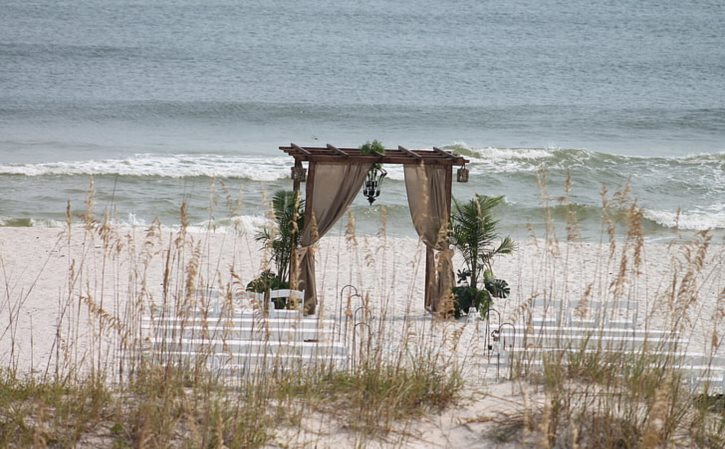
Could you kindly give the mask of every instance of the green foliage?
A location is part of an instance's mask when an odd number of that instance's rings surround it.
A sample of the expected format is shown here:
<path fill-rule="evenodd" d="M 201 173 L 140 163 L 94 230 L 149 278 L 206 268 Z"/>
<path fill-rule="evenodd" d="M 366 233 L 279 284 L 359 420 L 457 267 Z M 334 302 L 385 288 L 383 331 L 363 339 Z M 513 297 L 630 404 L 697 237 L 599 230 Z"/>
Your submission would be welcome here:
<path fill-rule="evenodd" d="M 379 155 L 381 156 L 385 154 L 385 148 L 382 142 L 377 140 L 373 140 L 372 142 L 368 141 L 360 147 L 361 154 L 366 155 Z M 379 163 L 374 163 L 371 169 L 380 169 L 383 165 Z"/>
<path fill-rule="evenodd" d="M 478 309 L 482 314 L 488 311 L 492 299 L 488 291 L 468 286 L 459 286 L 452 289 L 455 297 L 454 306 L 454 318 L 460 318 L 463 314 L 468 314 L 471 307 Z"/>
<path fill-rule="evenodd" d="M 301 200 L 296 203 L 294 192 L 290 191 L 279 190 L 274 193 L 272 204 L 275 220 L 275 226 L 268 226 L 264 228 L 256 235 L 256 239 L 271 249 L 271 258 L 275 266 L 278 280 L 282 283 L 289 283 L 289 268 L 293 249 L 297 247 L 301 236 L 301 232 L 304 227 L 303 204 Z M 264 273 L 259 276 L 263 277 Z M 298 232 L 294 232 L 295 228 Z"/>
<path fill-rule="evenodd" d="M 453 290 L 456 300 L 454 315 L 458 317 L 465 313 L 472 307 L 478 309 L 482 316 L 486 316 L 493 298 L 506 298 L 511 291 L 505 280 L 495 278 L 493 271 L 493 260 L 497 255 L 510 255 L 515 249 L 515 242 L 508 236 L 499 240 L 497 229 L 498 221 L 493 216 L 492 209 L 503 202 L 503 196 L 491 197 L 476 194 L 469 202 L 461 203 L 455 200 L 452 215 L 451 242 L 462 253 L 467 269 L 458 273 L 459 283 L 466 285 Z M 478 287 L 483 280 L 483 288 Z M 470 282 L 466 281 L 470 276 Z"/>
<path fill-rule="evenodd" d="M 285 289 L 290 287 L 288 283 L 280 280 L 271 270 L 264 270 L 259 276 L 248 283 L 245 290 L 259 293 L 263 293 L 269 290 Z"/>
<path fill-rule="evenodd" d="M 289 282 L 283 281 L 270 270 L 264 270 L 259 276 L 248 283 L 246 287 L 246 291 L 252 291 L 258 293 L 263 293 L 269 290 L 289 289 Z M 286 298 L 274 298 L 273 300 L 276 309 L 282 309 L 286 307 Z"/>
<path fill-rule="evenodd" d="M 371 154 L 384 155 L 385 151 L 385 147 L 384 147 L 383 143 L 377 140 L 373 140 L 372 142 L 368 141 L 360 147 L 360 149 L 362 154 Z"/>
<path fill-rule="evenodd" d="M 484 272 L 484 284 L 485 290 L 489 292 L 492 297 L 499 298 L 506 298 L 510 293 L 510 289 L 506 280 L 494 278 L 493 273 L 488 270 Z"/>

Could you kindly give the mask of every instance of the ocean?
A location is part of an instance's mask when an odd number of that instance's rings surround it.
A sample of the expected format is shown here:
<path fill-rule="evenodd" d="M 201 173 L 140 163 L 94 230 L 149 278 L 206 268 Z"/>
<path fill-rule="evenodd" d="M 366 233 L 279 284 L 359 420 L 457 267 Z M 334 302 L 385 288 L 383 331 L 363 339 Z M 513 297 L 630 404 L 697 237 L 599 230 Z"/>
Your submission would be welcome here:
<path fill-rule="evenodd" d="M 292 189 L 288 173 L 293 161 L 277 148 L 287 144 L 353 146 L 378 138 L 389 147 L 456 149 L 470 156 L 471 181 L 454 185 L 454 196 L 463 202 L 475 193 L 506 196 L 498 214 L 501 232 L 524 238 L 533 227 L 539 234 L 546 217 L 536 174 L 546 171 L 552 216 L 562 230 L 569 209 L 577 211 L 585 240 L 601 238 L 602 186 L 611 194 L 629 184 L 643 212 L 648 239 L 671 239 L 681 230 L 712 229 L 725 236 L 725 16 L 724 1 L 671 2 L 646 0 L 578 1 L 328 1 L 321 0 L 228 2 L 85 0 L 66 2 L 1 0 L 0 5 L 0 226 L 63 226 L 68 201 L 75 215 L 82 215 L 92 178 L 97 216 L 107 211 L 116 223 L 144 227 L 156 219 L 171 227 L 179 223 L 179 206 L 186 200 L 191 225 L 224 229 L 234 226 L 252 230 L 263 224 L 269 198 L 277 189 Z M 352 207 L 362 232 L 375 232 L 381 225 L 381 208 L 386 208 L 388 234 L 413 236 L 400 167 L 391 167 L 381 197 L 371 208 L 360 195 Z M 568 205 L 560 204 L 568 171 L 573 183 Z"/>

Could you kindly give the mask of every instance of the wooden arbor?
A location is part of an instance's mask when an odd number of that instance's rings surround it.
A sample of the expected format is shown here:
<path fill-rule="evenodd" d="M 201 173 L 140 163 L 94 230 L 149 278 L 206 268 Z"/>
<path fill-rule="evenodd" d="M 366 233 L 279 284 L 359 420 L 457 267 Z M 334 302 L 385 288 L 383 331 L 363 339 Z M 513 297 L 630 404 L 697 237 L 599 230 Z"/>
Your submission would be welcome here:
<path fill-rule="evenodd" d="M 313 206 L 311 203 L 315 186 L 315 172 L 317 163 L 366 164 L 429 165 L 442 166 L 445 170 L 445 199 L 446 219 L 451 216 L 452 172 L 453 166 L 464 166 L 470 161 L 466 159 L 435 147 L 431 150 L 409 150 L 401 146 L 396 149 L 386 149 L 384 154 L 363 154 L 359 148 L 340 148 L 330 145 L 323 147 L 302 147 L 293 143 L 288 146 L 279 146 L 280 150 L 293 157 L 295 161 L 292 171 L 293 187 L 295 198 L 299 198 L 300 186 L 305 177 L 303 162 L 307 162 L 305 202 L 305 223 L 311 223 Z M 426 256 L 426 286 L 430 285 L 431 270 L 435 267 L 435 253 L 431 247 L 427 245 Z M 292 265 L 290 269 L 290 278 L 292 283 L 296 283 L 297 277 L 296 257 L 292 257 Z M 430 292 L 427 287 L 425 302 L 427 308 L 431 303 Z M 467 181 L 467 171 L 465 177 L 462 181 Z"/>

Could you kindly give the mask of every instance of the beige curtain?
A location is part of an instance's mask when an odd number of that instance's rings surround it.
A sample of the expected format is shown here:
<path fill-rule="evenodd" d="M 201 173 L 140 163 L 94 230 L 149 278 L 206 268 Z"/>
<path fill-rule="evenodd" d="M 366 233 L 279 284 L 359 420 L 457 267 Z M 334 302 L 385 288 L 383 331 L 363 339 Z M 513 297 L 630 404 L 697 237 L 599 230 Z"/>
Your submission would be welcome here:
<path fill-rule="evenodd" d="M 451 167 L 440 165 L 420 165 L 406 165 L 404 171 L 406 188 L 410 212 L 415 229 L 427 248 L 426 269 L 426 277 L 429 281 L 426 287 L 426 308 L 434 312 L 440 311 L 444 300 L 450 296 L 454 281 L 454 275 L 452 265 L 452 252 L 449 248 L 448 237 L 448 229 L 449 213 L 446 186 L 446 172 Z"/>
<path fill-rule="evenodd" d="M 304 306 L 306 313 L 314 313 L 316 302 L 316 288 L 314 252 L 312 247 L 320 238 L 326 234 L 344 213 L 360 189 L 372 164 L 324 163 L 317 162 L 314 168 L 310 170 L 310 178 L 307 182 L 313 182 L 313 189 L 311 197 L 306 198 L 306 207 L 312 207 L 311 214 L 312 219 L 305 223 L 300 240 L 300 247 L 297 252 L 297 257 L 301 259 L 299 263 L 300 269 L 300 288 L 305 290 Z"/>

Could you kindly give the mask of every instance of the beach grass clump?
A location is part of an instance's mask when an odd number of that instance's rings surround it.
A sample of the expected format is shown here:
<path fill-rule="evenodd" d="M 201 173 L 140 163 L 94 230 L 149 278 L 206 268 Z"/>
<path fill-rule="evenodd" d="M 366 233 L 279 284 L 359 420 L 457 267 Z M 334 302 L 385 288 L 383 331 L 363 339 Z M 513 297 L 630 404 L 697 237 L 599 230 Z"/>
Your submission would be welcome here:
<path fill-rule="evenodd" d="M 670 441 L 676 430 L 682 428 L 686 414 L 684 410 L 689 396 L 683 389 L 680 377 L 671 370 L 651 368 L 630 358 L 600 357 L 589 359 L 572 370 L 559 358 L 544 358 L 543 390 L 545 399 L 542 409 L 537 415 L 536 426 L 546 437 L 548 447 L 564 447 L 568 444 L 575 444 L 581 447 L 607 448 L 626 447 L 657 447 L 660 442 Z"/>
<path fill-rule="evenodd" d="M 85 434 L 93 431 L 99 423 L 105 422 L 109 418 L 111 410 L 107 407 L 111 397 L 111 390 L 105 385 L 94 380 L 88 380 L 77 384 L 38 380 L 31 377 L 19 378 L 4 369 L 0 374 L 0 447 L 16 448 L 33 447 L 74 447 L 80 442 Z"/>
<path fill-rule="evenodd" d="M 276 422 L 268 403 L 272 395 L 271 384 L 262 382 L 233 388 L 220 384 L 210 375 L 196 375 L 193 382 L 188 372 L 160 366 L 149 366 L 144 368 L 127 391 L 117 392 L 117 400 L 124 398 L 124 404 L 116 418 L 118 432 L 116 441 L 134 447 L 167 447 L 170 441 L 181 447 L 261 447 L 273 436 L 273 429 Z"/>
<path fill-rule="evenodd" d="M 399 367 L 385 364 L 376 366 L 364 365 L 360 369 L 352 371 L 333 371 L 321 377 L 309 386 L 318 410 L 334 414 L 344 427 L 352 431 L 372 437 L 380 437 L 390 432 L 396 423 L 420 417 L 427 413 L 436 413 L 448 408 L 459 399 L 463 382 L 458 372 L 451 372 L 442 366 L 422 365 L 407 367 Z"/>
<path fill-rule="evenodd" d="M 280 429 L 297 427 L 304 417 L 312 415 L 332 420 L 360 441 L 370 441 L 388 434 L 398 423 L 444 409 L 455 402 L 462 384 L 457 376 L 446 373 L 443 367 L 393 368 L 386 365 L 374 369 L 364 368 L 354 371 L 273 371 L 228 385 L 217 382 L 211 372 L 202 375 L 166 366 L 142 366 L 127 387 L 110 387 L 100 383 L 80 382 L 71 387 L 47 382 L 22 381 L 5 377 L 0 388 L 0 443 L 7 448 L 36 447 L 144 447 L 153 448 L 176 447 L 208 447 L 259 448 L 272 441 Z"/>
<path fill-rule="evenodd" d="M 277 423 L 271 414 L 263 388 L 234 391 L 208 381 L 202 384 L 189 384 L 187 375 L 180 372 L 175 375 L 148 370 L 140 373 L 129 388 L 108 388 L 101 392 L 84 383 L 73 387 L 61 387 L 50 391 L 47 384 L 29 394 L 26 387 L 24 396 L 17 401 L 32 407 L 22 411 L 22 420 L 17 416 L 9 422 L 21 424 L 2 430 L 8 447 L 107 447 L 111 448 L 134 447 L 162 448 L 169 447 L 230 447 L 247 448 L 262 447 L 273 435 L 273 429 Z"/>
<path fill-rule="evenodd" d="M 580 298 L 569 294 L 569 278 L 577 274 L 578 267 L 570 265 L 570 255 L 582 247 L 574 232 L 569 232 L 563 252 L 551 222 L 547 226 L 547 235 L 539 288 L 531 296 L 550 299 L 552 305 L 544 313 L 560 325 L 533 324 L 531 313 L 520 339 L 525 342 L 523 351 L 513 354 L 511 375 L 523 390 L 524 406 L 513 419 L 520 426 L 513 426 L 514 439 L 531 446 L 550 448 L 641 448 L 684 447 L 723 448 L 724 412 L 716 405 L 722 402 L 722 394 L 713 389 L 707 377 L 716 367 L 716 356 L 722 340 L 723 304 L 719 303 L 709 321 L 703 321 L 711 331 L 710 338 L 703 342 L 706 351 L 693 353 L 690 333 L 694 332 L 705 283 L 715 277 L 722 266 L 722 251 L 711 254 L 711 232 L 697 232 L 690 241 L 672 248 L 672 271 L 660 281 L 664 287 L 649 293 L 649 307 L 643 312 L 628 307 L 626 332 L 618 331 L 616 306 L 643 295 L 638 291 L 646 289 L 646 251 L 641 224 L 642 212 L 626 185 L 610 199 L 603 189 L 605 241 L 601 245 L 603 253 L 594 278 L 577 280 L 584 287 Z M 571 312 L 573 319 L 592 318 L 591 324 L 583 324 L 573 335 L 565 330 Z M 592 297 L 605 306 L 598 310 L 586 310 L 594 305 Z M 617 223 L 614 208 L 624 217 L 625 224 Z M 565 307 L 566 300 L 579 304 L 573 311 Z M 571 181 L 567 178 L 564 192 L 569 193 Z M 572 218 L 567 227 L 574 230 L 576 221 Z M 549 196 L 544 187 L 541 194 L 548 202 Z M 625 231 L 617 237 L 618 226 Z M 528 310 L 531 298 L 523 309 Z M 502 434 L 493 431 L 492 437 Z"/>

